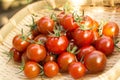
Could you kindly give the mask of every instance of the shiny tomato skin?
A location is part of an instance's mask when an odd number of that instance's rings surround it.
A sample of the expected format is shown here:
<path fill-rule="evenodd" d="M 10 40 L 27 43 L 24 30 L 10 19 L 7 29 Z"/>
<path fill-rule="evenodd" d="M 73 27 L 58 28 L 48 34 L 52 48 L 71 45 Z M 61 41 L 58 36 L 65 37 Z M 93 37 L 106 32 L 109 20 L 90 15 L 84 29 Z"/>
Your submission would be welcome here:
<path fill-rule="evenodd" d="M 24 73 L 26 77 L 30 78 L 34 78 L 38 76 L 40 72 L 41 69 L 40 68 L 38 63 L 31 61 L 30 61 L 26 63 L 24 69 Z"/>
<path fill-rule="evenodd" d="M 48 37 L 46 44 L 46 46 L 48 50 L 49 51 L 54 53 L 55 54 L 59 54 L 65 51 L 67 47 L 69 42 L 68 41 L 67 37 L 63 35 L 59 37 Z"/>
<path fill-rule="evenodd" d="M 72 36 L 76 45 L 80 47 L 90 45 L 92 43 L 94 36 L 94 35 L 92 30 L 82 30 L 78 28 L 74 30 L 72 34 Z"/>
<path fill-rule="evenodd" d="M 22 53 L 18 51 L 14 48 L 12 48 L 11 47 L 10 52 L 13 56 L 13 60 L 16 62 L 19 62 L 20 64 L 21 60 Z"/>
<path fill-rule="evenodd" d="M 113 39 L 109 38 L 111 37 L 104 36 L 102 37 L 101 37 L 97 40 L 96 40 L 94 44 L 96 49 L 101 51 L 107 56 L 111 55 L 114 50 L 114 43 Z"/>
<path fill-rule="evenodd" d="M 70 31 L 71 31 L 79 27 L 77 23 L 73 21 L 75 20 L 74 19 L 72 15 L 73 14 L 68 14 L 64 16 L 63 19 L 62 25 L 65 30 Z"/>
<path fill-rule="evenodd" d="M 59 72 L 59 67 L 57 63 L 53 61 L 48 61 L 50 62 L 45 63 L 43 69 L 44 67 L 44 72 L 46 76 L 51 78 L 52 77 L 56 76 Z"/>
<path fill-rule="evenodd" d="M 76 79 L 80 78 L 84 76 L 86 72 L 86 69 L 84 65 L 80 62 L 73 62 L 69 64 L 68 70 L 70 75 L 75 79 Z"/>
<path fill-rule="evenodd" d="M 28 46 L 30 43 L 25 40 L 22 40 L 21 35 L 17 35 L 13 38 L 13 42 L 11 43 L 13 43 L 13 47 L 20 52 L 21 52 L 25 51 Z"/>
<path fill-rule="evenodd" d="M 103 35 L 108 36 L 112 38 L 118 36 L 119 32 L 119 25 L 118 27 L 117 23 L 113 22 L 110 22 L 106 23 L 103 27 L 102 35 L 103 33 Z"/>
<path fill-rule="evenodd" d="M 83 25 L 84 25 L 88 28 L 92 28 L 93 24 L 93 20 L 90 16 L 86 15 L 87 16 L 83 16 L 83 20 L 79 23 Z"/>
<path fill-rule="evenodd" d="M 26 50 L 25 53 L 24 51 L 21 57 L 22 61 L 23 59 L 26 64 L 29 60 L 30 61 L 27 56 Z"/>
<path fill-rule="evenodd" d="M 46 51 L 45 47 L 41 45 L 37 44 L 30 44 L 27 49 L 27 57 L 31 60 L 38 62 L 39 62 L 45 59 L 47 51 L 46 53 Z"/>
<path fill-rule="evenodd" d="M 37 23 L 37 27 L 40 33 L 47 34 L 48 34 L 48 33 L 53 31 L 54 27 L 55 24 L 53 20 L 46 16 L 45 16 L 41 18 L 40 18 Z"/>
<path fill-rule="evenodd" d="M 61 53 L 58 57 L 57 62 L 62 72 L 67 72 L 68 70 L 68 65 L 72 62 L 76 62 L 77 60 L 75 55 L 71 53 L 67 52 L 65 52 Z"/>
<path fill-rule="evenodd" d="M 84 64 L 90 73 L 97 73 L 103 71 L 105 69 L 107 57 L 106 59 L 106 56 L 104 55 L 105 54 L 100 51 L 95 50 L 93 51 L 89 54 L 85 56 L 84 60 Z"/>
<path fill-rule="evenodd" d="M 84 59 L 85 56 L 90 53 L 94 50 L 96 49 L 91 45 L 87 46 L 84 46 L 79 49 L 80 51 L 77 55 L 77 59 L 80 61 L 82 57 Z"/>
<path fill-rule="evenodd" d="M 33 39 L 37 42 L 42 41 L 44 44 L 47 40 L 47 36 L 42 34 L 40 34 Z"/>

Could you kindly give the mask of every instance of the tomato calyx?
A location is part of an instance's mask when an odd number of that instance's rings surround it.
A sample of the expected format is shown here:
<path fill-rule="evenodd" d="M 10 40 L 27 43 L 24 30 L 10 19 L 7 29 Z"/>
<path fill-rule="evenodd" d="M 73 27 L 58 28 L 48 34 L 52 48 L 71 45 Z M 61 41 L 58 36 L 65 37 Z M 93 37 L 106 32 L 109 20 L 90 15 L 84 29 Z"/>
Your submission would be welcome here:
<path fill-rule="evenodd" d="M 23 58 L 22 61 L 20 65 L 19 67 L 18 65 L 18 67 L 20 71 L 15 74 L 17 74 L 21 73 L 24 69 L 25 65 L 25 60 Z"/>
<path fill-rule="evenodd" d="M 30 27 L 30 31 L 37 29 L 37 24 L 36 24 L 34 19 L 32 15 L 31 19 L 32 17 L 32 24 L 28 25 L 25 25 L 29 27 Z"/>
<path fill-rule="evenodd" d="M 72 46 L 70 43 L 67 48 L 67 52 L 69 52 L 73 54 L 76 54 L 80 51 L 78 50 L 77 52 L 78 47 L 76 46 Z"/>
<path fill-rule="evenodd" d="M 73 12 L 72 15 L 74 19 L 75 22 L 79 25 L 80 25 L 80 23 L 83 19 L 83 15 L 85 14 L 82 14 L 82 16 L 78 15 L 78 13 L 77 12 Z"/>
<path fill-rule="evenodd" d="M 106 23 L 105 21 L 101 21 L 98 27 L 98 32 L 101 37 L 103 34 L 102 35 L 103 27 Z"/>
<path fill-rule="evenodd" d="M 114 39 L 114 45 L 118 51 L 120 51 L 120 47 L 117 45 L 120 41 L 120 39 Z"/>
<path fill-rule="evenodd" d="M 63 29 L 62 26 L 56 24 L 54 28 L 53 33 L 49 32 L 50 36 L 59 37 L 61 36 L 61 33 Z"/>
<path fill-rule="evenodd" d="M 6 57 L 10 57 L 9 58 L 7 62 L 7 63 L 11 62 L 9 61 L 13 59 L 13 53 L 15 52 L 11 51 L 8 51 L 10 52 L 4 52 L 2 53 L 8 56 Z"/>

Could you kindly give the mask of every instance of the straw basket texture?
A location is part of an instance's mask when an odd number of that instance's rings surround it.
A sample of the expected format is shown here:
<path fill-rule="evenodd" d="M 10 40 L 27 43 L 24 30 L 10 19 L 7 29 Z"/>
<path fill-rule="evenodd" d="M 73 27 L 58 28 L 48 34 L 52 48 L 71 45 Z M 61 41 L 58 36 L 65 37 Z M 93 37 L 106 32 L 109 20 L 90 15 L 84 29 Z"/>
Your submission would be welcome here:
<path fill-rule="evenodd" d="M 59 11 L 48 10 L 46 1 L 39 1 L 29 5 L 23 9 L 21 10 L 10 19 L 8 24 L 5 25 L 0 31 L 0 80 L 28 80 L 24 75 L 23 73 L 16 74 L 19 70 L 17 65 L 13 62 L 11 61 L 8 63 L 7 64 L 8 58 L 3 52 L 8 51 L 12 46 L 12 40 L 15 35 L 20 33 L 22 28 L 26 34 L 29 30 L 29 27 L 25 26 L 32 24 L 32 14 L 35 14 L 39 16 L 35 17 L 34 16 L 35 20 L 38 20 L 41 16 L 45 15 L 49 15 L 53 12 L 58 13 Z M 100 73 L 96 74 L 88 74 L 78 80 L 117 80 L 120 75 L 120 52 L 119 52 L 115 49 L 112 56 L 108 57 L 107 61 L 107 65 L 104 71 Z M 120 11 L 116 12 L 112 11 L 112 9 L 105 9 L 105 11 L 103 12 L 91 11 L 94 9 L 92 8 L 88 8 L 85 10 L 85 14 L 87 14 L 91 16 L 92 18 L 98 20 L 96 21 L 105 20 L 109 21 L 108 20 L 116 22 L 120 27 Z M 44 76 L 39 76 L 36 78 L 31 80 L 73 80 L 70 75 L 66 74 L 58 74 L 56 77 L 52 78 L 48 78 Z M 48 5 L 52 5 L 53 7 L 60 6 L 58 7 L 62 6 L 65 1 L 59 0 L 55 0 L 55 2 L 53 2 Z M 54 1 L 54 0 L 50 0 L 50 1 Z M 120 38 L 120 35 L 119 36 Z"/>

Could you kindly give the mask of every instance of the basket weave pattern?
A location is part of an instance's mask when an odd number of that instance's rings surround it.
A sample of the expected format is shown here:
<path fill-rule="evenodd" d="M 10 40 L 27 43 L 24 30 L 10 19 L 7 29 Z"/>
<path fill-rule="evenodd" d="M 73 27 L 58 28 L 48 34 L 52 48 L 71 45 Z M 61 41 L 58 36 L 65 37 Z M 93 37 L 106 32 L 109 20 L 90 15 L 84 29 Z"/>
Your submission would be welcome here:
<path fill-rule="evenodd" d="M 49 15 L 54 11 L 51 11 L 45 8 L 44 6 L 47 5 L 44 1 L 40 1 L 26 7 L 20 11 L 14 16 L 10 19 L 9 23 L 4 26 L 0 31 L 0 37 L 3 37 L 1 38 L 0 49 L 0 80 L 25 80 L 27 79 L 24 75 L 23 73 L 17 74 L 16 74 L 19 70 L 17 65 L 13 62 L 11 61 L 8 63 L 7 64 L 8 58 L 3 52 L 8 51 L 12 46 L 12 40 L 15 35 L 21 33 L 21 29 L 23 29 L 25 34 L 26 33 L 29 32 L 30 28 L 25 25 L 29 25 L 32 24 L 32 14 L 36 14 L 39 16 L 35 17 L 34 17 L 36 21 L 42 16 L 45 15 Z M 107 61 L 107 65 L 105 71 L 97 74 L 88 74 L 80 79 L 78 80 L 116 80 L 120 75 L 120 52 L 119 52 L 115 49 L 112 56 L 108 57 Z M 94 19 L 98 21 L 103 20 L 108 20 L 116 22 L 120 27 L 120 12 L 116 12 L 116 13 L 107 11 L 101 14 L 102 13 L 98 13 L 96 14 L 88 10 L 88 11 L 86 10 L 85 14 L 87 14 L 91 16 Z M 38 78 L 32 80 L 35 80 L 68 80 L 72 80 L 74 79 L 69 76 L 71 75 L 65 74 L 57 74 L 59 75 L 53 78 L 46 78 L 44 75 L 43 77 L 39 76 Z M 58 13 L 57 10 L 56 13 Z M 120 35 L 119 36 L 120 38 Z"/>

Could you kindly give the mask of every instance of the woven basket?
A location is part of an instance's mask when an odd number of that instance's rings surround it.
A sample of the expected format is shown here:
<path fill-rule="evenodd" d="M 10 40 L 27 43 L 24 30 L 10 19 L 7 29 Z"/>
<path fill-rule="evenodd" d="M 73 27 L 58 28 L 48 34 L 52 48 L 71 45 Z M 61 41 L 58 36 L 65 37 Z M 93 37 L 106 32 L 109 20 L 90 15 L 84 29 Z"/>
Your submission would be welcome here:
<path fill-rule="evenodd" d="M 41 16 L 45 15 L 49 15 L 54 12 L 56 13 L 60 12 L 58 11 L 48 10 L 46 1 L 39 1 L 29 5 L 23 9 L 21 10 L 16 14 L 9 20 L 9 23 L 4 26 L 3 27 L 0 31 L 0 80 L 27 80 L 23 73 L 16 74 L 19 70 L 17 65 L 13 62 L 11 61 L 8 63 L 7 64 L 8 58 L 3 52 L 8 51 L 12 46 L 12 40 L 15 35 L 20 33 L 22 28 L 26 34 L 29 30 L 29 27 L 25 26 L 32 24 L 32 14 L 35 14 L 39 16 L 35 17 L 34 16 L 35 20 L 38 20 Z M 120 75 L 120 52 L 119 52 L 115 49 L 112 56 L 108 57 L 107 61 L 107 65 L 104 71 L 100 73 L 96 74 L 87 74 L 83 77 L 78 80 L 118 80 L 118 79 Z M 115 11 L 114 13 L 113 8 L 104 8 L 105 10 L 104 12 L 100 12 L 94 11 L 94 8 L 85 8 L 85 14 L 89 15 L 94 19 L 98 21 L 103 20 L 108 20 L 116 22 L 120 27 L 120 12 L 118 9 L 116 13 Z M 44 76 L 39 76 L 36 78 L 31 80 L 33 80 L 67 80 L 73 80 L 73 79 L 70 75 L 63 73 L 65 74 L 59 74 L 53 78 L 48 78 Z M 62 7 L 66 1 L 64 0 L 50 0 L 49 6 L 50 5 L 52 5 L 52 7 Z M 50 2 L 53 1 L 55 2 Z M 97 10 L 96 8 L 95 10 Z"/>

